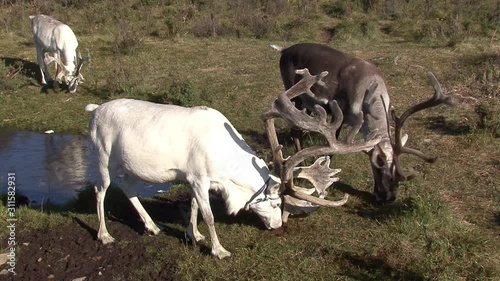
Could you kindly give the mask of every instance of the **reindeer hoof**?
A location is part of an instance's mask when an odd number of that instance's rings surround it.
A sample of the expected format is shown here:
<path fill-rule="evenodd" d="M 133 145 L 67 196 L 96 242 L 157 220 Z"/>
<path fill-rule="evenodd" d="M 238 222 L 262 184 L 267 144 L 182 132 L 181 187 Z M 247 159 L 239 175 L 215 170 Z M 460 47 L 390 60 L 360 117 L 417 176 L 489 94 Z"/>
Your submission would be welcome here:
<path fill-rule="evenodd" d="M 206 239 L 205 236 L 200 233 L 196 234 L 195 234 L 191 232 L 191 234 L 188 230 L 185 234 L 186 234 L 186 239 L 187 241 L 191 241 L 193 245 L 197 245 L 195 244 L 205 240 Z"/>
<path fill-rule="evenodd" d="M 100 240 L 104 246 L 105 245 L 111 243 L 113 243 L 115 240 L 111 235 L 107 234 L 103 235 L 102 234 L 99 238 L 98 236 L 98 240 Z"/>
<path fill-rule="evenodd" d="M 59 83 L 57 81 L 53 81 L 53 89 L 56 91 L 60 91 Z"/>
<path fill-rule="evenodd" d="M 212 249 L 212 254 L 218 258 L 221 259 L 227 258 L 231 256 L 231 253 L 223 248 L 222 247 L 219 249 Z"/>
<path fill-rule="evenodd" d="M 161 232 L 161 228 L 160 228 L 155 225 L 154 225 L 150 227 L 146 227 L 145 232 L 152 236 L 156 236 L 157 235 Z"/>

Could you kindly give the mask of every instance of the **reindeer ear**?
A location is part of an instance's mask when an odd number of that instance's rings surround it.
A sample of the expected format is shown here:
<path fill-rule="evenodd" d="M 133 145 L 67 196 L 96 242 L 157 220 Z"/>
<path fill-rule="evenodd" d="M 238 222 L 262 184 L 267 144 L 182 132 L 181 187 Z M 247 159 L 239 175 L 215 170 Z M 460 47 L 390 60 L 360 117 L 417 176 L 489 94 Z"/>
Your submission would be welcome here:
<path fill-rule="evenodd" d="M 369 155 L 375 150 L 372 148 L 368 148 L 366 149 L 361 150 L 366 154 Z"/>
<path fill-rule="evenodd" d="M 277 177 L 271 174 L 270 175 L 269 174 L 270 178 L 269 180 L 268 187 L 269 194 L 278 194 L 279 188 L 280 190 L 281 182 L 280 178 Z"/>
<path fill-rule="evenodd" d="M 404 146 L 408 140 L 409 138 L 408 134 L 406 134 L 402 136 L 401 141 L 402 146 Z"/>
<path fill-rule="evenodd" d="M 388 165 L 388 160 L 393 158 L 392 157 L 392 149 L 388 147 L 387 148 L 387 143 L 377 143 L 379 144 L 375 145 L 374 149 L 371 155 L 371 159 L 372 165 L 373 165 L 378 168 L 387 167 Z M 382 166 L 378 163 L 379 159 L 383 162 Z"/>
<path fill-rule="evenodd" d="M 383 159 L 387 159 L 387 155 L 385 151 L 384 150 L 383 146 L 380 143 L 375 146 L 375 150 L 374 153 L 376 153 L 379 157 Z"/>

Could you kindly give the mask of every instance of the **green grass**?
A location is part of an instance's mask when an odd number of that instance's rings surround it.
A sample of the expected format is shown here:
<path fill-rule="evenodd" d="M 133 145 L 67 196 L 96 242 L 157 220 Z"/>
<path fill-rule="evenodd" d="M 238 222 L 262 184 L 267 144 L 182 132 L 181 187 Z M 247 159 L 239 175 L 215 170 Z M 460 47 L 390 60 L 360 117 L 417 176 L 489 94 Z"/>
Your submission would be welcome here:
<path fill-rule="evenodd" d="M 372 188 L 370 167 L 364 154 L 334 156 L 333 166 L 342 168 L 341 181 L 331 196 L 339 198 L 345 190 L 353 194 L 346 206 L 335 209 L 322 208 L 309 216 L 291 218 L 285 236 L 277 236 L 254 227 L 252 215 L 243 214 L 229 219 L 220 208 L 215 212 L 216 228 L 222 243 L 234 255 L 230 260 L 217 261 L 199 247 L 181 244 L 174 236 L 159 236 L 164 252 L 148 246 L 146 238 L 135 241 L 119 241 L 123 247 L 130 243 L 144 243 L 144 250 L 157 255 L 157 262 L 134 271 L 138 281 L 148 272 L 170 265 L 175 268 L 178 280 L 244 279 L 249 280 L 492 280 L 500 278 L 500 244 L 497 239 L 500 228 L 500 142 L 498 135 L 500 120 L 499 86 L 500 81 L 498 19 L 499 8 L 494 1 L 481 1 L 476 5 L 447 1 L 237 1 L 233 4 L 219 1 L 131 1 L 66 1 L 69 6 L 62 7 L 63 1 L 27 2 L 19 1 L 2 7 L 1 35 L 0 46 L 0 126 L 37 131 L 51 130 L 87 134 L 88 114 L 83 110 L 86 104 L 127 97 L 189 106 L 204 105 L 216 108 L 224 114 L 266 161 L 270 161 L 268 145 L 257 140 L 264 132 L 260 117 L 283 87 L 278 68 L 279 54 L 270 48 L 270 44 L 290 45 L 302 41 L 322 42 L 377 64 L 384 74 L 394 106 L 399 113 L 412 104 L 432 95 L 432 88 L 427 84 L 425 72 L 432 70 L 447 93 L 455 94 L 461 104 L 453 108 L 440 107 L 420 113 L 408 120 L 405 130 L 411 136 L 408 145 L 439 156 L 439 160 L 431 165 L 409 156 L 403 158 L 404 168 L 414 172 L 417 178 L 400 186 L 397 202 L 389 206 L 375 206 L 363 200 Z M 71 25 L 79 39 L 81 50 L 89 48 L 93 63 L 82 71 L 87 81 L 74 94 L 42 88 L 36 79 L 36 58 L 27 16 L 37 12 L 49 13 Z M 75 216 L 97 228 L 91 192 L 83 195 L 67 209 L 47 211 L 21 208 L 17 214 L 25 232 L 67 223 Z M 118 12 L 130 21 L 128 25 L 106 10 L 113 4 Z M 133 208 L 110 208 L 110 213 L 119 217 Z M 186 225 L 176 222 L 164 226 L 184 232 Z M 179 187 L 178 191 L 164 196 L 175 198 L 186 187 Z M 126 203 L 116 192 L 107 196 Z M 8 233 L 1 220 L 0 235 Z M 256 13 L 242 13 L 240 9 L 254 9 Z M 201 231 L 208 236 L 207 228 L 202 222 Z M 0 207 L 0 213 L 6 214 L 5 207 Z"/>

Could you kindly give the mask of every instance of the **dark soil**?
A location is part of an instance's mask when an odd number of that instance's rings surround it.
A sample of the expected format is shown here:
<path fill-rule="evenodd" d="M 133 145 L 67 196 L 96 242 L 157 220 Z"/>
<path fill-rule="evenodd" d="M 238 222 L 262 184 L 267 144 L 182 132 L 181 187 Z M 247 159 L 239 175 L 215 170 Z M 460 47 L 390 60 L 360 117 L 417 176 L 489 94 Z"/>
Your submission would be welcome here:
<path fill-rule="evenodd" d="M 19 250 L 19 257 L 15 276 L 9 274 L 10 280 L 71 280 L 85 276 L 87 280 L 113 280 L 113 277 L 119 276 L 124 280 L 132 280 L 134 270 L 154 262 L 154 254 L 146 253 L 144 244 L 133 242 L 139 240 L 140 234 L 129 227 L 118 222 L 109 222 L 108 227 L 118 241 L 132 241 L 125 246 L 115 243 L 111 245 L 103 245 L 95 240 L 95 236 L 84 229 L 76 222 L 53 229 L 40 230 L 30 233 L 26 233 L 19 238 L 22 244 Z M 156 272 L 149 272 L 143 276 L 149 276 L 151 280 L 175 280 L 172 277 L 174 269 L 167 266 Z M 152 246 L 160 241 L 152 236 L 149 242 Z"/>
<path fill-rule="evenodd" d="M 0 276 L 0 280 L 70 280 L 85 277 L 85 280 L 138 280 L 138 275 L 143 280 L 174 280 L 176 256 L 172 256 L 173 263 L 154 266 L 158 248 L 167 251 L 170 246 L 162 239 L 167 235 L 179 238 L 179 245 L 173 245 L 180 247 L 184 241 L 184 234 L 177 230 L 166 229 L 156 237 L 150 237 L 144 234 L 144 226 L 131 206 L 117 219 L 111 214 L 107 221 L 108 230 L 116 240 L 114 244 L 102 245 L 97 239 L 97 228 L 88 225 L 76 217 L 72 217 L 71 222 L 50 228 L 30 231 L 21 231 L 16 239 L 18 244 L 16 251 L 17 256 L 16 275 L 9 274 Z M 178 201 L 157 200 L 145 202 L 144 205 L 148 212 L 155 221 L 162 223 L 178 222 L 184 224 L 179 206 L 189 206 L 189 197 Z M 147 248 L 156 249 L 148 252 Z"/>
<path fill-rule="evenodd" d="M 0 274 L 0 280 L 89 280 L 176 280 L 175 273 L 178 248 L 174 249 L 171 247 L 182 247 L 187 241 L 184 232 L 165 225 L 177 224 L 187 227 L 187 216 L 189 215 L 190 195 L 185 193 L 169 199 L 159 198 L 143 201 L 143 205 L 155 222 L 165 229 L 157 236 L 149 236 L 144 233 L 144 225 L 127 199 L 119 192 L 105 198 L 119 199 L 105 203 L 108 216 L 106 224 L 110 233 L 115 239 L 114 243 L 104 245 L 97 240 L 97 216 L 90 226 L 73 214 L 78 213 L 86 213 L 95 215 L 94 207 L 96 201 L 81 203 L 86 206 L 67 214 L 70 218 L 69 222 L 55 227 L 26 231 L 21 230 L 16 238 L 17 246 L 16 251 L 17 263 L 15 269 L 17 275 L 7 274 Z M 226 223 L 243 223 L 253 224 L 257 227 L 263 227 L 255 215 L 245 212 L 235 217 L 226 214 L 225 206 L 222 199 L 218 197 L 211 196 L 211 202 L 212 210 L 219 221 Z M 202 244 L 198 244 L 201 253 L 210 255 L 210 248 Z M 271 232 L 276 235 L 285 235 L 286 227 Z M 162 263 L 160 255 L 168 253 L 168 264 Z M 179 244 L 173 243 L 167 237 L 177 239 Z M 0 269 L 8 268 L 5 263 Z"/>

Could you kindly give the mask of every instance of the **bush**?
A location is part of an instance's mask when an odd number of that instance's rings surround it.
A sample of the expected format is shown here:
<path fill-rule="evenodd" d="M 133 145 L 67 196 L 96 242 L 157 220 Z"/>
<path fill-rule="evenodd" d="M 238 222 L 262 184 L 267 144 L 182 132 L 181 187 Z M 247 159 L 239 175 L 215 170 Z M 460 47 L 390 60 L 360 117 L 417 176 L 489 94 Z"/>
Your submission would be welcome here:
<path fill-rule="evenodd" d="M 143 47 L 144 36 L 141 33 L 137 27 L 131 27 L 127 21 L 121 18 L 118 22 L 118 31 L 113 42 L 112 49 L 115 53 L 128 54 L 132 54 L 136 52 Z"/>
<path fill-rule="evenodd" d="M 181 106 L 188 106 L 186 107 L 197 105 L 198 98 L 197 91 L 194 85 L 190 80 L 179 82 L 175 82 L 170 85 L 169 89 L 165 92 L 157 95 L 153 94 L 150 95 L 150 101 L 158 103 L 167 104 L 173 104 Z"/>
<path fill-rule="evenodd" d="M 129 66 L 131 65 L 121 58 L 116 58 L 116 63 L 111 66 L 105 77 L 106 82 L 106 86 L 102 90 L 96 89 L 97 95 L 103 98 L 109 98 L 115 95 L 124 94 L 129 95 L 133 94 L 134 90 L 139 84 L 139 80 L 142 79 L 141 72 L 140 68 L 134 67 Z"/>
<path fill-rule="evenodd" d="M 333 17 L 337 17 L 339 18 L 347 15 L 347 10 L 348 9 L 346 4 L 345 1 L 328 1 L 330 2 L 323 3 L 322 6 L 323 11 L 329 16 Z"/>
<path fill-rule="evenodd" d="M 226 34 L 225 28 L 223 27 L 217 17 L 213 14 L 211 14 L 210 17 L 206 17 L 196 21 L 193 27 L 192 31 L 195 36 L 202 37 L 214 37 Z"/>
<path fill-rule="evenodd" d="M 330 35 L 332 40 L 337 41 L 342 41 L 361 40 L 368 39 L 376 37 L 378 31 L 378 27 L 374 23 L 373 21 L 368 21 L 364 20 L 359 22 L 348 21 L 344 21 L 331 28 L 327 29 L 327 31 Z"/>
<path fill-rule="evenodd" d="M 492 134 L 493 137 L 498 138 L 500 137 L 500 112 L 495 111 L 492 106 L 484 103 L 481 103 L 475 106 L 475 113 L 477 114 L 478 120 L 477 124 L 478 128 L 486 131 Z"/>

